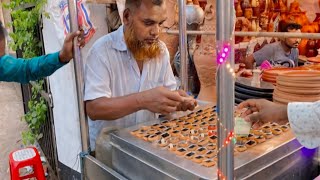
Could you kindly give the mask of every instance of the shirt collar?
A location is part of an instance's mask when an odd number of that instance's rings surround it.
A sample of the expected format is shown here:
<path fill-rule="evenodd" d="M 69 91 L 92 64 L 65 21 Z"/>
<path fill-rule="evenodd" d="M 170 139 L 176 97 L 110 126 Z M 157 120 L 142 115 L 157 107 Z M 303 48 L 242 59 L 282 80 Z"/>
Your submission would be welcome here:
<path fill-rule="evenodd" d="M 114 43 L 112 45 L 113 48 L 118 50 L 121 51 L 128 51 L 127 46 L 124 39 L 124 29 L 122 24 L 114 33 L 112 39 L 113 37 L 113 41 Z"/>

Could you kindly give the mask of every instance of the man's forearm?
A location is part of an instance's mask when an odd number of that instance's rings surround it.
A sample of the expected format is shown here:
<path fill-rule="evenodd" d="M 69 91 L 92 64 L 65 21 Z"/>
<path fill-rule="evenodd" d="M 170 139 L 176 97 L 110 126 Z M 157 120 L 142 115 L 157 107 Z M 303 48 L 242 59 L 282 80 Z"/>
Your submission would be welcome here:
<path fill-rule="evenodd" d="M 64 64 L 59 62 L 59 60 L 58 53 L 52 53 L 54 54 L 50 54 L 29 59 L 21 59 L 23 58 L 18 59 L 8 55 L 2 57 L 0 63 L 0 80 L 3 81 L 26 83 L 30 81 L 37 80 L 44 77 L 51 75 L 53 73 L 58 69 L 64 65 Z"/>
<path fill-rule="evenodd" d="M 125 116 L 133 113 L 142 109 L 144 109 L 139 101 L 140 94 L 138 93 L 120 97 L 112 98 L 103 97 L 90 101 L 86 101 L 86 110 L 89 117 L 93 120 L 113 120 L 124 117 Z"/>

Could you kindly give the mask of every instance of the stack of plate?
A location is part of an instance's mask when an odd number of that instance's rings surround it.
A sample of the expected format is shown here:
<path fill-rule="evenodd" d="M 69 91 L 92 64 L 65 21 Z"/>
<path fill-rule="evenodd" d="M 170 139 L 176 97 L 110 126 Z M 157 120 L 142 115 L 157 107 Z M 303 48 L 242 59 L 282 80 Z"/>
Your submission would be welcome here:
<path fill-rule="evenodd" d="M 239 77 L 236 79 L 235 86 L 235 103 L 238 104 L 245 100 L 250 99 L 261 99 L 261 98 L 270 100 L 271 102 L 272 100 L 274 86 L 270 83 L 265 82 L 261 81 L 260 84 L 261 85 L 252 85 L 252 79 L 250 78 Z"/>
<path fill-rule="evenodd" d="M 318 57 L 311 57 L 307 59 L 309 62 L 316 63 L 320 63 L 320 57 L 316 56 Z"/>
<path fill-rule="evenodd" d="M 288 68 L 280 67 L 276 67 L 268 70 L 266 70 L 262 73 L 262 77 L 261 77 L 263 81 L 270 82 L 274 84 L 276 84 L 276 79 L 278 75 L 284 73 L 296 70 L 305 70 L 309 69 L 306 67 L 302 67 Z"/>
<path fill-rule="evenodd" d="M 301 70 L 299 71 L 294 71 L 281 74 L 277 77 L 277 82 L 276 87 L 273 94 L 273 101 L 278 103 L 285 104 L 289 103 L 290 102 L 313 102 L 319 100 L 320 100 L 320 71 L 308 70 Z"/>

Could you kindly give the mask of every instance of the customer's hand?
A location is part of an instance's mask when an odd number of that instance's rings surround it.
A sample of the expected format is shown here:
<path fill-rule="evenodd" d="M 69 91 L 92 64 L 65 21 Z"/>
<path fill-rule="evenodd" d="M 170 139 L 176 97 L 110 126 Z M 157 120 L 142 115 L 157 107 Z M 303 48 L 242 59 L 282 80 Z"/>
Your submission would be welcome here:
<path fill-rule="evenodd" d="M 59 56 L 60 62 L 64 63 L 68 63 L 74 56 L 73 47 L 73 39 L 77 37 L 77 46 L 80 46 L 78 47 L 83 48 L 85 44 L 84 33 L 84 31 L 82 30 L 74 32 L 68 34 L 65 39 L 64 42 L 63 46 L 59 54 Z"/>
<path fill-rule="evenodd" d="M 156 113 L 160 113 L 165 115 L 169 115 L 168 114 L 176 111 L 179 104 L 183 102 L 183 97 L 179 95 L 179 93 L 175 91 L 172 91 L 164 87 L 158 87 L 153 89 L 145 91 L 139 94 L 137 101 L 141 104 L 142 109 L 147 109 L 152 112 Z"/>
<path fill-rule="evenodd" d="M 188 95 L 185 91 L 181 90 L 177 90 L 178 94 L 183 97 L 183 102 L 180 103 L 177 108 L 177 111 L 181 111 L 194 110 L 194 109 L 197 105 L 197 102 L 193 97 L 189 96 Z"/>
<path fill-rule="evenodd" d="M 248 109 L 242 114 L 242 117 L 244 117 L 246 121 L 251 122 L 253 123 L 253 127 L 254 129 L 258 128 L 264 124 L 268 122 L 275 122 L 280 124 L 284 124 L 288 122 L 287 110 L 287 106 L 274 103 L 270 101 L 263 99 L 250 99 L 239 104 L 238 106 L 238 110 L 240 110 L 246 108 Z"/>

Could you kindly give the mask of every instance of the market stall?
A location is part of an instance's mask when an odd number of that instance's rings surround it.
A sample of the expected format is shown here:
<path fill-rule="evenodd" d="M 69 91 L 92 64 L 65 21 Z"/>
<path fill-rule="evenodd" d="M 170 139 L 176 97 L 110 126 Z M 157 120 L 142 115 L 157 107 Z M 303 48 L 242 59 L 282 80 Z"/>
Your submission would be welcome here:
<path fill-rule="evenodd" d="M 291 3 L 287 1 L 248 0 L 238 1 L 234 4 L 228 1 L 187 1 L 179 0 L 176 4 L 179 8 L 179 25 L 174 29 L 168 28 L 163 32 L 173 35 L 179 33 L 180 55 L 180 62 L 176 69 L 180 77 L 182 90 L 190 91 L 194 95 L 199 95 L 199 106 L 194 112 L 178 113 L 166 120 L 157 119 L 113 132 L 111 136 L 111 141 L 107 138 L 99 144 L 112 144 L 112 167 L 107 167 L 98 160 L 87 154 L 83 155 L 83 172 L 85 177 L 89 179 L 117 178 L 140 179 L 194 179 L 310 179 L 318 175 L 317 150 L 305 150 L 295 138 L 289 125 L 268 124 L 258 131 L 251 131 L 250 136 L 244 138 L 234 137 L 234 117 L 238 115 L 234 110 L 234 105 L 250 98 L 264 98 L 282 103 L 286 103 L 298 99 L 286 98 L 289 94 L 283 94 L 281 90 L 286 89 L 286 93 L 300 92 L 296 89 L 288 88 L 290 77 L 282 76 L 282 83 L 275 80 L 279 69 L 265 71 L 261 80 L 256 81 L 254 71 L 246 77 L 242 73 L 236 74 L 234 60 L 245 59 L 249 52 L 257 51 L 267 44 L 277 41 L 276 37 L 302 37 L 310 39 L 320 38 L 318 29 L 307 34 L 295 33 L 276 33 L 281 18 L 297 18 L 304 21 L 304 25 L 310 25 L 305 18 L 305 14 L 299 8 L 296 0 Z M 84 112 L 80 111 L 83 148 L 84 152 L 90 151 L 88 140 L 88 132 Z M 195 93 L 190 82 L 196 76 L 190 76 L 191 63 L 198 74 L 201 89 Z M 197 23 L 198 19 L 189 20 L 185 10 L 187 6 L 197 6 L 190 9 L 200 11 L 196 14 L 201 20 L 201 6 L 203 23 Z M 301 54 L 309 58 L 317 56 L 315 43 L 308 42 L 309 46 L 304 48 L 313 50 L 306 54 Z M 300 101 L 308 100 L 312 101 L 317 100 L 318 90 L 308 92 L 314 95 L 308 99 L 301 97 Z M 314 78 L 311 88 L 318 88 L 317 73 L 309 76 Z M 78 80 L 78 94 L 82 95 L 82 76 Z M 313 65 L 301 68 L 317 70 L 319 66 Z M 80 95 L 79 100 L 79 109 L 83 109 L 82 99 Z M 176 37 L 165 38 L 169 44 Z M 81 65 L 76 66 L 76 72 L 81 73 Z M 201 35 L 201 40 L 196 38 L 188 35 Z M 233 36 L 236 36 L 236 45 L 233 44 Z M 172 51 L 176 51 L 177 47 L 170 47 Z M 98 150 L 100 154 L 104 152 L 104 148 Z M 250 37 L 263 37 L 261 42 L 260 38 L 253 39 Z M 296 70 L 286 68 L 286 72 Z M 232 14 L 237 16 L 236 21 Z M 211 92 L 217 96 L 211 96 Z M 190 52 L 192 57 L 190 61 Z"/>

